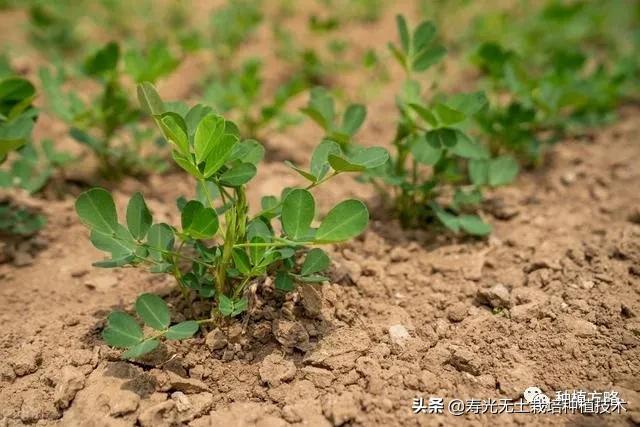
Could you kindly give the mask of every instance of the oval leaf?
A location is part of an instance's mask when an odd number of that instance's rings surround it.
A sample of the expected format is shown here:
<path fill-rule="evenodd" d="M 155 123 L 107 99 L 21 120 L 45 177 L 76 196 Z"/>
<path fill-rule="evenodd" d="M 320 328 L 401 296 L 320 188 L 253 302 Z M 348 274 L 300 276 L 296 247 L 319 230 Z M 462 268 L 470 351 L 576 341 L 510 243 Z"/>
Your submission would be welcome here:
<path fill-rule="evenodd" d="M 330 260 L 328 256 L 321 248 L 315 248 L 309 251 L 301 268 L 301 275 L 305 276 L 322 271 L 326 270 L 330 264 Z"/>
<path fill-rule="evenodd" d="M 137 94 L 140 105 L 144 111 L 153 116 L 158 116 L 167 111 L 162 100 L 158 94 L 154 86 L 149 82 L 143 82 L 137 86 Z"/>
<path fill-rule="evenodd" d="M 111 346 L 121 348 L 127 348 L 135 345 L 141 342 L 143 338 L 143 333 L 141 328 L 132 316 L 120 311 L 114 311 L 107 317 L 107 327 L 102 331 L 102 336 L 106 343 Z"/>
<path fill-rule="evenodd" d="M 159 341 L 154 339 L 155 340 L 150 340 L 142 342 L 132 347 L 121 355 L 123 359 L 136 359 L 156 349 L 159 345 Z"/>
<path fill-rule="evenodd" d="M 190 338 L 198 331 L 199 325 L 197 321 L 190 320 L 192 321 L 185 321 L 177 324 L 170 327 L 165 335 L 166 338 L 170 340 L 178 340 Z"/>
<path fill-rule="evenodd" d="M 174 237 L 173 229 L 169 225 L 162 223 L 158 224 L 155 224 L 150 227 L 147 237 L 147 242 L 149 253 L 154 260 L 161 261 L 164 257 L 164 251 L 169 251 L 173 249 Z"/>
<path fill-rule="evenodd" d="M 365 205 L 360 201 L 352 199 L 344 201 L 335 206 L 327 215 L 322 222 L 315 235 L 315 240 L 319 242 L 338 242 L 350 239 L 362 233 L 367 226 L 369 218 L 369 214 Z"/>
<path fill-rule="evenodd" d="M 310 226 L 315 214 L 315 202 L 310 192 L 303 189 L 293 189 L 286 197 L 283 202 L 281 220 L 283 228 L 286 234 L 293 239 L 298 239 L 308 234 Z"/>
<path fill-rule="evenodd" d="M 256 165 L 249 163 L 241 163 L 228 170 L 220 176 L 220 183 L 226 186 L 237 187 L 245 184 L 251 180 L 255 176 L 257 172 Z"/>
<path fill-rule="evenodd" d="M 75 206 L 76 211 L 82 222 L 91 229 L 98 232 L 106 234 L 111 234 L 116 232 L 118 224 L 117 214 L 113 198 L 109 192 L 101 188 L 94 188 L 81 194 L 76 201 Z"/>
<path fill-rule="evenodd" d="M 170 320 L 170 314 L 166 303 L 159 296 L 152 294 L 146 293 L 139 296 L 136 301 L 135 306 L 137 313 L 147 326 L 157 330 L 165 330 L 169 326 Z"/>
<path fill-rule="evenodd" d="M 138 240 L 144 239 L 152 223 L 152 217 L 150 212 L 141 193 L 138 192 L 133 195 L 128 204 L 126 214 L 127 225 L 130 232 L 133 237 Z"/>
<path fill-rule="evenodd" d="M 218 144 L 224 133 L 225 125 L 225 120 L 221 116 L 214 114 L 209 114 L 200 121 L 195 132 L 194 143 L 195 154 L 197 162 L 199 163 L 205 160 L 216 146 Z"/>

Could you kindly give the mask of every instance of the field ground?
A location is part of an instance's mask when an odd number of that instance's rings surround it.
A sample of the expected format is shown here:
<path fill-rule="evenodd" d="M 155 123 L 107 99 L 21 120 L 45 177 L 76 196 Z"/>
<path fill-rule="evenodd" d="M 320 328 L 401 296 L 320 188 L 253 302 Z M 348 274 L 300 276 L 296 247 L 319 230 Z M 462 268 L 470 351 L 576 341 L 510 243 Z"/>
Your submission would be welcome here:
<path fill-rule="evenodd" d="M 103 255 L 92 247 L 73 209 L 74 197 L 28 200 L 46 214 L 49 223 L 38 238 L 17 250 L 15 262 L 0 265 L 0 425 L 158 426 L 171 425 L 214 426 L 357 425 L 361 426 L 440 425 L 640 425 L 640 111 L 637 106 L 622 107 L 617 122 L 581 139 L 563 141 L 554 147 L 543 170 L 522 173 L 515 185 L 490 192 L 484 214 L 495 230 L 487 240 L 436 235 L 421 231 L 404 231 L 380 209 L 373 209 L 372 227 L 356 241 L 332 247 L 331 284 L 304 287 L 281 304 L 272 304 L 277 297 L 262 289 L 248 321 L 208 332 L 186 342 L 169 342 L 142 362 L 126 363 L 99 338 L 107 312 L 116 308 L 128 310 L 139 292 L 152 292 L 167 296 L 176 320 L 187 310 L 169 278 L 131 269 L 101 270 L 90 266 Z M 411 413 L 412 400 L 417 397 L 518 399 L 529 385 L 548 391 L 580 389 L 618 392 L 627 403 L 627 412 L 620 415 L 467 415 L 460 417 Z M 173 173 L 141 182 L 129 179 L 113 191 L 121 213 L 130 194 L 141 189 L 157 219 L 178 222 L 175 197 L 192 192 L 192 184 L 184 174 Z M 304 146 L 320 134 L 306 122 L 284 135 L 274 135 L 266 144 L 277 157 L 306 162 L 310 153 Z M 301 181 L 278 159 L 263 166 L 250 193 L 251 202 Z M 374 207 L 380 204 L 376 193 L 346 177 L 336 187 L 319 189 L 318 201 L 322 210 L 346 196 L 358 196 Z M 394 112 L 393 97 L 383 96 L 373 106 L 361 139 L 372 144 L 394 132 L 382 118 Z M 184 64 L 177 76 L 159 88 L 178 97 L 190 91 L 180 85 L 198 70 L 197 62 Z M 36 129 L 43 134 L 65 132 L 44 116 Z M 458 78 L 449 85 L 463 88 L 468 81 Z M 375 35 L 387 41 L 392 30 Z M 392 19 L 379 24 L 392 28 Z"/>

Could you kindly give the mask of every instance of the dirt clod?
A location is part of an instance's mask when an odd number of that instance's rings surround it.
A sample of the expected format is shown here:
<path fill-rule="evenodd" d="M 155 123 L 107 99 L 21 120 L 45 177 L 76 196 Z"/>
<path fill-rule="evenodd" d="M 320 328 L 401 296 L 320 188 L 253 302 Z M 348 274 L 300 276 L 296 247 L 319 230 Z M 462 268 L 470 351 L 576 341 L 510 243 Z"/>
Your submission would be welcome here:
<path fill-rule="evenodd" d="M 479 303 L 487 305 L 493 308 L 511 308 L 511 297 L 509 291 L 503 284 L 498 284 L 488 289 L 479 289 L 477 293 L 477 300 Z"/>
<path fill-rule="evenodd" d="M 60 409 L 66 409 L 75 397 L 77 392 L 83 388 L 85 383 L 85 378 L 83 374 L 79 369 L 72 366 L 65 366 L 61 371 L 60 378 L 54 392 L 54 404 Z"/>
<path fill-rule="evenodd" d="M 294 363 L 288 360 L 285 360 L 281 355 L 273 354 L 269 354 L 262 362 L 259 369 L 260 379 L 271 387 L 275 387 L 294 378 L 296 372 L 296 368 Z"/>

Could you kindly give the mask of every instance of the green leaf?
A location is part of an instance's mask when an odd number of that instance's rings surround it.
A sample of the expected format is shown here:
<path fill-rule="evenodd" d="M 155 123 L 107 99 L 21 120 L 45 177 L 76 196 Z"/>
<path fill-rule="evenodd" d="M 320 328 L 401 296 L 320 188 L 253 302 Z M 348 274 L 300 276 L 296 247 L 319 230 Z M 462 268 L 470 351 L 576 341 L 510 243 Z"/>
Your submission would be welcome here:
<path fill-rule="evenodd" d="M 475 160 L 471 159 L 468 164 L 468 170 L 471 181 L 474 185 L 480 186 L 487 185 L 488 181 L 489 165 L 489 160 L 484 159 L 480 160 Z"/>
<path fill-rule="evenodd" d="M 257 246 L 249 246 L 249 255 L 252 265 L 259 265 L 263 258 L 266 250 L 266 246 L 261 246 L 255 245 Z M 250 243 L 255 244 L 262 244 L 266 242 L 261 236 L 255 236 L 251 239 Z"/>
<path fill-rule="evenodd" d="M 433 208 L 437 218 L 447 228 L 457 233 L 460 229 L 459 218 L 456 216 L 438 207 L 439 208 Z"/>
<path fill-rule="evenodd" d="M 241 163 L 228 170 L 220 176 L 219 180 L 222 185 L 233 187 L 237 187 L 245 184 L 251 180 L 256 175 L 257 171 L 256 166 L 251 163 Z"/>
<path fill-rule="evenodd" d="M 225 134 L 217 140 L 209 152 L 209 154 L 205 161 L 204 177 L 209 178 L 223 166 L 230 156 L 234 147 L 238 142 L 238 137 L 231 134 Z"/>
<path fill-rule="evenodd" d="M 432 140 L 428 140 L 423 136 L 417 136 L 411 147 L 411 152 L 417 162 L 428 165 L 435 165 L 440 159 L 444 151 Z"/>
<path fill-rule="evenodd" d="M 423 21 L 415 30 L 413 36 L 413 47 L 416 52 L 422 51 L 433 39 L 436 33 L 436 27 L 432 22 L 428 21 Z"/>
<path fill-rule="evenodd" d="M 359 130 L 363 123 L 366 117 L 367 112 L 366 107 L 360 104 L 350 104 L 344 114 L 342 127 L 342 131 L 352 136 Z"/>
<path fill-rule="evenodd" d="M 130 232 L 133 237 L 138 240 L 144 239 L 152 223 L 152 216 L 141 193 L 138 192 L 133 195 L 128 204 L 126 214 L 127 225 Z"/>
<path fill-rule="evenodd" d="M 485 223 L 479 216 L 475 215 L 462 215 L 458 217 L 458 222 L 460 226 L 463 230 L 469 234 L 473 235 L 482 236 L 488 235 L 491 231 L 491 226 Z"/>
<path fill-rule="evenodd" d="M 174 160 L 180 167 L 186 171 L 191 175 L 199 179 L 205 178 L 204 176 L 192 162 L 190 159 L 191 157 L 191 153 L 186 156 L 182 154 L 176 150 L 172 150 L 172 156 Z"/>
<path fill-rule="evenodd" d="M 408 103 L 409 107 L 415 111 L 422 119 L 432 126 L 437 126 L 438 122 L 436 118 L 430 110 L 421 105 L 414 103 Z"/>
<path fill-rule="evenodd" d="M 287 166 L 295 171 L 303 177 L 313 183 L 317 182 L 317 178 L 315 176 L 308 172 L 298 167 L 291 162 L 287 160 L 283 163 Z"/>
<path fill-rule="evenodd" d="M 114 42 L 111 42 L 96 52 L 85 61 L 84 69 L 87 74 L 93 76 L 98 76 L 115 70 L 120 56 L 120 52 L 118 44 Z"/>
<path fill-rule="evenodd" d="M 147 326 L 160 331 L 167 329 L 170 323 L 170 315 L 168 307 L 164 300 L 158 296 L 150 293 L 146 293 L 140 295 L 137 299 L 135 305 L 136 311 L 137 313 Z"/>
<path fill-rule="evenodd" d="M 158 116 L 166 112 L 165 105 L 153 85 L 149 82 L 143 82 L 137 86 L 137 94 L 140 105 L 144 111 L 153 116 Z"/>
<path fill-rule="evenodd" d="M 111 259 L 107 260 L 99 261 L 92 263 L 92 266 L 100 268 L 112 268 L 121 267 L 126 265 L 130 263 L 136 258 L 134 254 L 128 254 L 128 255 L 115 259 Z"/>
<path fill-rule="evenodd" d="M 366 170 L 366 167 L 358 164 L 355 164 L 344 158 L 331 154 L 328 157 L 329 163 L 333 169 L 337 172 L 358 172 Z"/>
<path fill-rule="evenodd" d="M 203 162 L 220 142 L 220 139 L 223 137 L 225 128 L 225 119 L 219 115 L 213 114 L 209 114 L 202 119 L 198 125 L 194 137 L 194 149 L 197 163 Z"/>
<path fill-rule="evenodd" d="M 90 239 L 93 245 L 98 249 L 110 253 L 113 259 L 116 259 L 133 255 L 137 249 L 137 245 L 129 231 L 124 226 L 117 224 L 115 232 L 107 234 L 94 230 L 91 232 Z"/>
<path fill-rule="evenodd" d="M 423 51 L 415 57 L 412 63 L 412 70 L 419 72 L 424 71 L 433 65 L 437 63 L 443 58 L 446 53 L 446 49 L 441 46 L 435 46 L 435 47 L 427 49 Z"/>
<path fill-rule="evenodd" d="M 222 294 L 217 295 L 218 301 L 218 306 L 219 310 L 224 316 L 228 316 L 232 317 L 238 315 L 247 309 L 248 303 L 247 298 L 242 298 L 238 300 L 233 300 Z"/>
<path fill-rule="evenodd" d="M 256 166 L 263 159 L 265 152 L 265 148 L 259 142 L 252 139 L 248 139 L 240 142 L 235 145 L 228 160 L 230 162 L 238 160 L 246 163 L 250 163 Z"/>
<path fill-rule="evenodd" d="M 360 201 L 352 199 L 341 202 L 332 209 L 323 220 L 315 235 L 315 241 L 320 242 L 338 242 L 350 239 L 360 234 L 366 229 L 369 218 L 369 214 L 365 205 Z"/>
<path fill-rule="evenodd" d="M 253 237 L 259 236 L 261 237 L 266 241 L 271 241 L 273 237 L 273 233 L 264 221 L 260 218 L 256 218 L 248 223 L 246 233 L 247 231 L 247 238 L 250 242 Z"/>
<path fill-rule="evenodd" d="M 251 263 L 246 253 L 243 249 L 239 248 L 234 248 L 232 255 L 236 269 L 241 273 L 246 275 L 250 273 L 251 269 Z"/>
<path fill-rule="evenodd" d="M 170 327 L 165 335 L 166 339 L 171 340 L 179 340 L 191 338 L 199 329 L 199 325 L 197 321 L 190 320 L 179 323 Z"/>
<path fill-rule="evenodd" d="M 452 147 L 456 144 L 457 140 L 457 136 L 456 132 L 452 129 L 448 128 L 440 128 L 438 129 L 432 130 L 425 133 L 425 136 L 428 142 L 432 144 L 433 146 L 443 148 Z"/>
<path fill-rule="evenodd" d="M 102 336 L 106 343 L 111 346 L 121 348 L 127 348 L 136 345 L 142 341 L 143 337 L 143 333 L 141 328 L 132 316 L 120 311 L 114 311 L 108 315 L 106 326 L 102 333 Z"/>
<path fill-rule="evenodd" d="M 154 340 L 148 340 L 136 345 L 132 347 L 122 354 L 122 358 L 127 360 L 140 358 L 142 356 L 149 353 L 157 348 L 159 344 L 158 340 L 152 339 Z"/>
<path fill-rule="evenodd" d="M 456 130 L 457 141 L 455 145 L 451 148 L 451 152 L 463 158 L 470 159 L 485 159 L 489 158 L 489 153 L 485 146 L 482 145 L 473 141 L 465 134 L 458 130 Z"/>
<path fill-rule="evenodd" d="M 396 24 L 401 44 L 402 48 L 405 53 L 408 53 L 410 49 L 410 36 L 407 24 L 405 18 L 401 15 L 396 15 Z"/>
<path fill-rule="evenodd" d="M 372 169 L 383 165 L 387 162 L 389 158 L 389 154 L 386 149 L 379 147 L 370 147 L 359 151 L 350 158 L 350 161 L 355 164 L 365 167 L 367 169 Z"/>
<path fill-rule="evenodd" d="M 328 155 L 338 155 L 342 153 L 340 147 L 336 142 L 325 139 L 316 147 L 312 155 L 310 163 L 310 173 L 319 180 L 323 178 L 329 170 L 330 166 L 328 160 Z"/>
<path fill-rule="evenodd" d="M 464 113 L 455 110 L 442 103 L 437 103 L 434 107 L 434 111 L 440 122 L 445 125 L 450 125 L 458 123 L 463 121 L 466 119 L 466 115 Z"/>
<path fill-rule="evenodd" d="M 295 288 L 295 284 L 293 280 L 289 274 L 285 271 L 282 270 L 277 272 L 275 280 L 275 286 L 277 290 L 284 292 L 292 292 Z"/>
<path fill-rule="evenodd" d="M 303 189 L 293 189 L 286 197 L 283 201 L 281 219 L 283 229 L 288 236 L 295 240 L 307 235 L 312 221 L 315 214 L 315 202 L 310 192 Z"/>
<path fill-rule="evenodd" d="M 519 166 L 517 161 L 512 156 L 501 156 L 490 160 L 488 174 L 488 184 L 493 187 L 509 184 L 516 178 L 519 171 Z"/>
<path fill-rule="evenodd" d="M 147 240 L 147 245 L 149 245 L 149 253 L 154 260 L 161 261 L 164 259 L 164 253 L 161 251 L 170 251 L 173 249 L 174 239 L 174 233 L 172 228 L 168 225 L 164 223 L 153 224 L 148 231 Z"/>
<path fill-rule="evenodd" d="M 474 116 L 488 104 L 488 99 L 483 91 L 477 91 L 479 92 L 467 93 L 463 93 L 454 95 L 447 101 L 447 105 L 451 108 L 466 115 L 468 117 Z"/>
<path fill-rule="evenodd" d="M 106 234 L 116 233 L 118 223 L 117 214 L 114 201 L 110 193 L 102 188 L 94 188 L 82 193 L 76 201 L 75 206 L 76 211 L 82 222 L 91 229 Z"/>
<path fill-rule="evenodd" d="M 323 128 L 327 131 L 331 130 L 334 122 L 335 114 L 335 108 L 333 99 L 328 91 L 322 87 L 314 87 L 310 92 L 310 99 L 307 107 L 308 108 L 301 110 L 307 114 Z"/>
<path fill-rule="evenodd" d="M 170 143 L 174 144 L 178 151 L 184 156 L 189 156 L 189 145 L 186 128 L 186 125 L 183 118 L 177 114 L 172 112 L 167 112 L 163 113 L 158 123 L 162 130 L 165 137 Z"/>
<path fill-rule="evenodd" d="M 310 283 L 316 283 L 323 282 L 331 280 L 330 279 L 324 276 L 313 274 L 311 275 L 305 276 L 301 276 L 297 277 L 298 280 L 303 282 Z"/>
<path fill-rule="evenodd" d="M 191 200 L 183 207 L 181 215 L 181 224 L 184 232 L 195 239 L 208 239 L 214 236 L 218 229 L 219 225 L 219 220 L 216 212 L 214 209 L 204 207 L 203 204 L 196 200 Z"/>
<path fill-rule="evenodd" d="M 321 248 L 315 248 L 309 251 L 301 268 L 301 275 L 305 276 L 326 270 L 330 264 L 330 260 L 328 256 Z"/>

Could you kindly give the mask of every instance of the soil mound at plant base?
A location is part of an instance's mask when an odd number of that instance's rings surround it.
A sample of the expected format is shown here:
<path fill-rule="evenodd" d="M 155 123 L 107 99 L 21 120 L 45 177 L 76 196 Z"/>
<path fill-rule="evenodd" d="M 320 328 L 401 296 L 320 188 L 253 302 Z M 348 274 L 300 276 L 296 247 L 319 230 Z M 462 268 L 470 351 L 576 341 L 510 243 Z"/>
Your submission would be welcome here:
<path fill-rule="evenodd" d="M 394 223 L 376 221 L 360 240 L 333 248 L 332 284 L 300 291 L 280 308 L 268 303 L 245 330 L 241 323 L 182 342 L 170 342 L 144 361 L 126 364 L 99 339 L 105 313 L 130 301 L 139 293 L 171 290 L 172 282 L 128 269 L 108 273 L 88 267 L 98 256 L 84 237 L 85 229 L 73 219 L 72 200 L 43 206 L 51 222 L 43 234 L 50 244 L 38 256 L 39 263 L 22 268 L 0 265 L 0 345 L 0 420 L 8 425 L 39 422 L 78 425 L 92 422 L 113 425 L 314 425 L 411 425 L 440 421 L 448 423 L 493 422 L 508 424 L 542 422 L 552 425 L 587 422 L 577 416 L 489 415 L 448 418 L 426 414 L 412 415 L 413 398 L 519 398 L 527 387 L 536 386 L 552 397 L 557 390 L 617 391 L 628 404 L 626 414 L 591 417 L 590 421 L 607 426 L 640 421 L 640 250 L 640 229 L 632 210 L 640 204 L 640 162 L 638 109 L 627 109 L 619 123 L 595 136 L 594 142 L 570 141 L 555 148 L 554 162 L 542 176 L 524 174 L 516 186 L 491 193 L 487 211 L 494 215 L 495 232 L 486 240 L 455 241 L 418 232 L 404 232 Z M 329 206 L 333 195 L 327 191 L 318 197 Z M 116 203 L 122 207 L 128 195 L 116 194 Z"/>

